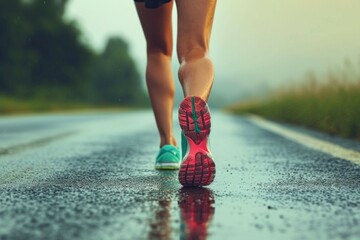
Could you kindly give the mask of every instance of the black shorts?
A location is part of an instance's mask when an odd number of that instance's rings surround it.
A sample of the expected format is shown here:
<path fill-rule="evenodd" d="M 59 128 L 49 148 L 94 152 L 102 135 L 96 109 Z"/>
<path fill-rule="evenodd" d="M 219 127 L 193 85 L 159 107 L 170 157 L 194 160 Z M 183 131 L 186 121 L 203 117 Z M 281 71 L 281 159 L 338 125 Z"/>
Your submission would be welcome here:
<path fill-rule="evenodd" d="M 157 8 L 161 6 L 161 5 L 172 1 L 173 0 L 133 0 L 136 2 L 143 2 L 145 3 L 145 7 L 148 8 Z"/>

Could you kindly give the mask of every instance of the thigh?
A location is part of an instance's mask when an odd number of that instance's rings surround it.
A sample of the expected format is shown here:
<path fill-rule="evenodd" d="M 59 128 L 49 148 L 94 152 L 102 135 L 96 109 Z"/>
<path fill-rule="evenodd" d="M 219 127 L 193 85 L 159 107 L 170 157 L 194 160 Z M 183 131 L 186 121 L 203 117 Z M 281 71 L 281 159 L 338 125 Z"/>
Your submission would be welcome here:
<path fill-rule="evenodd" d="M 136 8 L 147 43 L 147 52 L 160 51 L 166 54 L 171 55 L 172 49 L 172 12 L 173 2 L 170 2 L 159 7 L 155 9 L 151 9 L 145 8 L 144 2 L 135 2 Z"/>
<path fill-rule="evenodd" d="M 187 54 L 194 49 L 200 48 L 201 51 L 208 51 L 210 38 L 216 3 L 216 0 L 176 0 L 178 16 L 177 50 L 179 61 Z"/>

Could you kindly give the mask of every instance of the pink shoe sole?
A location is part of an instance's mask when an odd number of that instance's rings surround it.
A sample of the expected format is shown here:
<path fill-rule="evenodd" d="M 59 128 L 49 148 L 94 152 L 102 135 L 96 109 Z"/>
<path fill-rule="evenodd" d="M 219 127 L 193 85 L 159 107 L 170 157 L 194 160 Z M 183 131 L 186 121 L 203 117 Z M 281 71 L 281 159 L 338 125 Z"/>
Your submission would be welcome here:
<path fill-rule="evenodd" d="M 181 165 L 178 177 L 180 182 L 183 186 L 194 187 L 205 186 L 211 184 L 215 177 L 215 164 L 208 146 L 208 138 L 210 133 L 211 123 L 210 119 L 211 119 L 209 110 L 206 102 L 199 97 L 187 97 L 181 102 L 179 110 L 179 121 L 181 129 L 182 129 L 187 140 L 187 153 L 185 156 Z"/>

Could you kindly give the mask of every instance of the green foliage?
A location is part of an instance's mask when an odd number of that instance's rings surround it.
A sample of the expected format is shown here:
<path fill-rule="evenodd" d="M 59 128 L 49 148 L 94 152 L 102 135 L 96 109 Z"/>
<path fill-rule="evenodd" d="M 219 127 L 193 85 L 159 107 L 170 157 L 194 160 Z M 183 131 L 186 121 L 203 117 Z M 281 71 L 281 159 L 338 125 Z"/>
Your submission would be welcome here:
<path fill-rule="evenodd" d="M 127 43 L 120 38 L 114 38 L 110 39 L 104 52 L 98 55 L 84 43 L 80 41 L 81 32 L 74 22 L 65 21 L 63 15 L 66 8 L 67 0 L 12 0 L 10 1 L 0 1 L 0 95 L 8 96 L 12 99 L 16 98 L 29 100 L 34 99 L 41 101 L 62 101 L 85 102 L 95 104 L 101 103 L 130 105 L 141 104 L 146 98 L 142 90 L 139 74 L 129 53 Z"/>
<path fill-rule="evenodd" d="M 305 84 L 296 88 L 290 88 L 278 93 L 264 101 L 254 101 L 247 103 L 242 103 L 229 109 L 230 111 L 241 114 L 246 113 L 251 113 L 263 116 L 274 120 L 287 122 L 308 127 L 344 137 L 360 139 L 360 113 L 359 109 L 360 103 L 360 74 L 348 67 L 341 74 L 331 74 L 327 77 L 327 81 L 317 81 L 314 77 Z"/>
<path fill-rule="evenodd" d="M 29 49 L 24 49 L 27 40 L 27 36 L 31 33 L 31 28 L 24 17 L 25 15 L 26 9 L 22 6 L 20 1 L 15 0 L 13 1 L 0 1 L 0 91 L 8 93 L 12 93 L 21 89 L 23 84 L 30 81 L 30 70 L 28 66 L 34 57 L 32 51 Z"/>
<path fill-rule="evenodd" d="M 97 59 L 94 67 L 93 82 L 95 99 L 102 103 L 109 103 L 120 102 L 125 105 L 134 104 L 139 104 L 144 98 L 144 94 L 140 86 L 141 86 L 140 77 L 136 69 L 135 63 L 130 56 L 128 50 L 128 46 L 126 42 L 120 38 L 113 37 L 109 39 L 104 51 Z M 101 93 L 107 93 L 105 95 Z"/>
<path fill-rule="evenodd" d="M 32 86 L 38 89 L 54 89 L 65 94 L 66 92 L 66 97 L 74 98 L 82 94 L 82 90 L 84 85 L 88 80 L 90 76 L 89 65 L 91 63 L 93 55 L 92 51 L 78 40 L 80 35 L 79 31 L 72 23 L 64 23 L 55 3 L 57 1 L 46 1 L 45 5 L 43 1 L 34 1 L 32 8 L 35 13 L 42 13 L 36 17 L 29 16 L 32 25 L 36 27 L 31 35 L 31 39 L 26 46 L 36 52 L 36 61 L 32 68 L 31 81 Z"/>
<path fill-rule="evenodd" d="M 81 102 L 53 100 L 51 101 L 44 101 L 40 99 L 34 99 L 24 100 L 17 98 L 13 98 L 5 96 L 0 96 L 0 114 L 15 114 L 20 113 L 43 112 L 48 112 L 68 110 L 80 110 L 90 109 L 95 107 L 100 108 L 109 107 L 107 106 L 94 106 L 93 104 L 89 104 Z"/>
<path fill-rule="evenodd" d="M 61 8 L 59 11 L 59 4 L 65 2 L 59 1 L 29 1 L 23 2 L 19 0 L 1 1 L 1 25 L 0 66 L 1 92 L 22 97 L 32 97 L 45 89 L 49 89 L 50 93 L 56 91 L 67 97 L 72 97 L 80 95 L 84 80 L 89 78 L 89 65 L 92 59 L 93 53 L 88 47 L 81 44 L 79 40 L 80 32 L 72 23 L 66 23 L 63 21 Z M 65 91 L 64 88 L 69 89 L 71 85 L 71 91 Z"/>

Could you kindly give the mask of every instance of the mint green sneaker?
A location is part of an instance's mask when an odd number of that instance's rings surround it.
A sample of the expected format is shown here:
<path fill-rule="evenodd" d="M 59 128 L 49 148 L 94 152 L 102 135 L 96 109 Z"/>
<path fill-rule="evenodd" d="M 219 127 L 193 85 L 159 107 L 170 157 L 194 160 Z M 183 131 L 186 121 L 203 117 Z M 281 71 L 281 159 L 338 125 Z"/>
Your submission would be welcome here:
<path fill-rule="evenodd" d="M 175 170 L 179 169 L 181 161 L 180 155 L 180 151 L 178 147 L 171 145 L 164 145 L 160 150 L 156 158 L 155 169 L 160 170 Z"/>
<path fill-rule="evenodd" d="M 184 133 L 184 131 L 181 131 L 181 147 L 182 159 L 184 159 L 188 154 L 189 148 L 188 144 L 189 146 L 189 144 Z"/>

